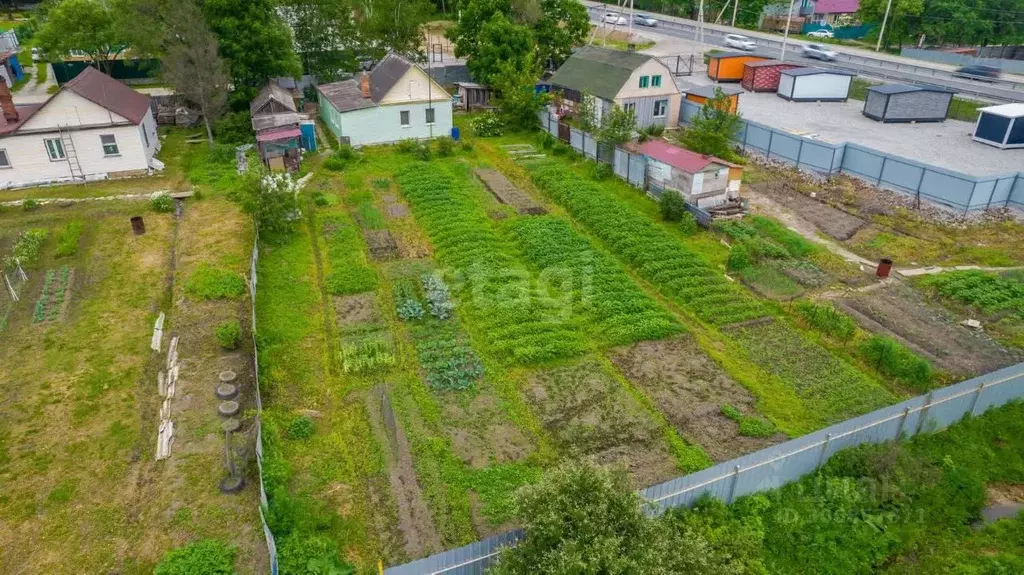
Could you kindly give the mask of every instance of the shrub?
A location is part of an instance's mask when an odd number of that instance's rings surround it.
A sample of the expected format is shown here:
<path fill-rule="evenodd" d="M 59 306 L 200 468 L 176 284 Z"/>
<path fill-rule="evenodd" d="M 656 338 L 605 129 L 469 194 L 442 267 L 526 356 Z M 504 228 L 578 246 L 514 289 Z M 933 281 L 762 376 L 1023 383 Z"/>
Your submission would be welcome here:
<path fill-rule="evenodd" d="M 304 440 L 309 438 L 313 435 L 314 429 L 314 422 L 309 416 L 301 415 L 292 419 L 287 426 L 287 435 L 290 439 L 297 440 Z"/>
<path fill-rule="evenodd" d="M 874 366 L 877 371 L 888 375 L 920 391 L 925 391 L 930 388 L 933 373 L 931 365 L 928 361 L 921 358 L 892 338 L 874 335 L 861 345 L 860 351 L 868 363 Z"/>
<path fill-rule="evenodd" d="M 502 120 L 496 112 L 492 111 L 487 111 L 471 119 L 470 125 L 475 135 L 482 137 L 494 137 L 503 135 L 504 131 L 504 126 Z"/>
<path fill-rule="evenodd" d="M 453 140 L 449 137 L 437 138 L 436 142 L 437 154 L 442 157 L 447 157 L 453 155 L 455 145 Z"/>
<path fill-rule="evenodd" d="M 250 169 L 242 179 L 241 184 L 234 187 L 230 197 L 239 202 L 243 210 L 252 217 L 261 233 L 284 235 L 291 232 L 298 213 L 296 198 L 296 184 L 289 174 L 269 174 L 257 169 Z"/>
<path fill-rule="evenodd" d="M 185 285 L 185 293 L 195 299 L 203 300 L 222 299 L 232 299 L 242 296 L 246 290 L 245 280 L 241 275 L 227 270 L 212 267 L 207 264 L 201 264 L 190 276 Z"/>
<path fill-rule="evenodd" d="M 215 330 L 215 335 L 221 347 L 228 350 L 234 350 L 239 346 L 241 332 L 240 323 L 236 320 L 232 320 L 220 324 Z"/>
<path fill-rule="evenodd" d="M 839 340 L 845 342 L 852 338 L 856 330 L 856 322 L 846 314 L 836 309 L 830 304 L 817 304 L 807 300 L 799 300 L 793 306 L 794 311 L 810 326 Z"/>
<path fill-rule="evenodd" d="M 346 168 L 347 164 L 344 160 L 341 160 L 336 157 L 332 156 L 328 158 L 323 162 L 323 167 L 330 171 L 342 171 Z"/>
<path fill-rule="evenodd" d="M 419 143 L 415 139 L 408 138 L 397 141 L 396 148 L 399 152 L 404 153 L 415 153 L 419 146 Z"/>
<path fill-rule="evenodd" d="M 29 267 L 38 262 L 41 254 L 42 245 L 48 235 L 48 230 L 41 228 L 36 228 L 24 231 L 20 234 L 9 254 L 4 259 L 3 265 L 4 269 L 9 271 L 16 269 L 19 261 L 23 267 Z"/>
<path fill-rule="evenodd" d="M 159 194 L 152 197 L 150 203 L 151 208 L 154 212 L 161 213 L 168 213 L 174 211 L 174 200 L 167 194 Z"/>
<path fill-rule="evenodd" d="M 239 111 L 223 115 L 214 125 L 214 135 L 218 143 L 235 145 L 251 143 L 254 139 L 254 133 L 252 129 L 252 123 L 249 111 Z"/>
<path fill-rule="evenodd" d="M 683 197 L 678 191 L 670 189 L 665 189 L 661 195 L 659 201 L 660 209 L 663 220 L 671 222 L 677 222 L 681 220 L 683 216 L 687 211 Z"/>
<path fill-rule="evenodd" d="M 678 228 L 686 235 L 694 235 L 699 232 L 700 228 L 699 224 L 693 214 L 688 211 L 683 214 L 679 221 Z"/>
<path fill-rule="evenodd" d="M 27 199 L 22 202 L 22 209 L 25 211 L 31 211 L 39 208 L 40 206 L 38 201 L 34 199 Z"/>
<path fill-rule="evenodd" d="M 603 162 L 598 162 L 591 168 L 591 177 L 597 180 L 605 180 L 613 176 L 613 170 L 611 166 Z"/>
<path fill-rule="evenodd" d="M 539 138 L 539 142 L 542 148 L 542 149 L 549 150 L 552 148 L 555 143 L 555 139 L 550 133 L 546 132 L 541 132 Z"/>
<path fill-rule="evenodd" d="M 752 264 L 750 252 L 746 245 L 742 244 L 733 245 L 728 258 L 727 265 L 730 270 L 742 270 L 748 268 Z"/>
<path fill-rule="evenodd" d="M 278 544 L 279 567 L 281 574 L 325 575 L 352 575 L 356 572 L 351 566 L 339 560 L 339 551 L 337 542 L 325 535 L 315 535 L 299 532 L 282 537 Z"/>
<path fill-rule="evenodd" d="M 58 242 L 55 254 L 58 257 L 65 257 L 73 255 L 77 252 L 78 245 L 83 226 L 82 221 L 71 221 L 61 231 L 58 237 Z"/>
<path fill-rule="evenodd" d="M 424 161 L 429 161 L 431 158 L 431 150 L 429 146 L 425 143 L 420 143 L 413 155 L 418 159 Z"/>
<path fill-rule="evenodd" d="M 464 152 L 470 153 L 474 151 L 475 147 L 472 141 L 467 139 L 463 139 L 460 144 L 461 148 Z"/>
<path fill-rule="evenodd" d="M 235 574 L 234 565 L 235 549 L 215 540 L 208 539 L 189 544 L 185 547 L 169 551 L 155 568 L 154 575 L 231 575 Z"/>

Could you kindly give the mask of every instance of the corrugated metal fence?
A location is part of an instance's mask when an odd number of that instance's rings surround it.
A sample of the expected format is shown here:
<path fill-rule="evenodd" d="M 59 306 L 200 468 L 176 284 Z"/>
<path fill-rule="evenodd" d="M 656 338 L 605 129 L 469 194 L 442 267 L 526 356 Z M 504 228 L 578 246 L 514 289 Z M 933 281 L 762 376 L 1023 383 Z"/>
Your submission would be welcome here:
<path fill-rule="evenodd" d="M 546 110 L 539 113 L 539 118 L 543 129 L 554 137 L 567 143 L 575 150 L 590 159 L 611 165 L 614 174 L 637 188 L 646 189 L 646 158 L 641 154 L 632 153 L 618 146 L 602 145 L 590 134 L 576 128 L 562 125 L 560 137 L 559 123 L 557 118 Z"/>
<path fill-rule="evenodd" d="M 844 173 L 858 177 L 875 185 L 965 211 L 1008 206 L 1024 208 L 1024 172 L 1012 173 L 996 176 L 973 176 L 897 156 L 852 143 L 833 144 L 798 135 L 748 120 L 741 120 L 741 127 L 735 139 L 745 152 L 754 152 L 772 159 L 783 160 L 798 167 L 828 174 Z M 681 105 L 680 123 L 685 124 L 700 111 L 700 105 L 684 100 Z"/>
<path fill-rule="evenodd" d="M 707 494 L 728 503 L 741 496 L 775 488 L 797 480 L 819 468 L 837 451 L 858 445 L 883 442 L 941 430 L 959 421 L 966 415 L 979 415 L 987 410 L 1024 397 L 1024 362 L 884 408 L 821 430 L 643 490 L 641 495 L 654 504 L 653 512 L 692 504 Z M 517 530 L 479 541 L 470 545 L 387 569 L 385 575 L 479 575 L 494 562 L 501 548 L 518 541 L 523 533 Z"/>
<path fill-rule="evenodd" d="M 259 477 L 260 499 L 260 515 L 263 529 L 267 543 L 271 569 L 271 575 L 278 575 L 278 562 L 276 552 L 275 540 L 266 520 L 266 514 L 268 503 L 263 480 L 263 462 L 261 418 L 262 410 L 257 339 L 256 308 L 257 278 L 257 268 L 259 253 L 259 240 L 257 232 L 251 256 L 249 286 L 251 302 L 251 330 L 253 338 L 253 356 L 255 380 L 256 414 L 255 418 L 256 436 L 256 458 Z"/>

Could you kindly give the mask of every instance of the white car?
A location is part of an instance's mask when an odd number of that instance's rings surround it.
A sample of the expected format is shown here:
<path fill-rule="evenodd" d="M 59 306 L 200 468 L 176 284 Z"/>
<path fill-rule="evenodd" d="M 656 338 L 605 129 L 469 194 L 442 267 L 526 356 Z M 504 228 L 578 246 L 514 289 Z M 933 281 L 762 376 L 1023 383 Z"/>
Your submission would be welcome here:
<path fill-rule="evenodd" d="M 659 21 L 648 15 L 644 14 L 636 14 L 634 17 L 634 23 L 641 26 L 656 27 Z"/>
<path fill-rule="evenodd" d="M 834 61 L 837 56 L 837 52 L 830 50 L 819 44 L 809 44 L 803 47 L 802 53 L 804 57 L 817 59 L 825 61 Z"/>
<path fill-rule="evenodd" d="M 606 13 L 604 17 L 604 22 L 609 24 L 618 25 L 628 25 L 628 19 L 624 16 L 620 14 L 616 13 Z"/>
<path fill-rule="evenodd" d="M 806 34 L 808 37 L 821 38 L 834 38 L 834 32 L 829 29 L 822 28 L 817 30 L 812 31 Z"/>
<path fill-rule="evenodd" d="M 725 46 L 737 49 L 747 51 L 755 50 L 756 46 L 755 42 L 749 38 L 738 34 L 729 34 L 724 37 Z"/>

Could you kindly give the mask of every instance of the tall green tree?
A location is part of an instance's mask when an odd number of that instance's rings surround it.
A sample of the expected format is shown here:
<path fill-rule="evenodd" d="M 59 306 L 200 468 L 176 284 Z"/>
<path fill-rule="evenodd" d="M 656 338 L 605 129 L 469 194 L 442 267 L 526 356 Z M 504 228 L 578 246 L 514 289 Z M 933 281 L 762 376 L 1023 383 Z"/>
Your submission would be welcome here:
<path fill-rule="evenodd" d="M 538 93 L 535 89 L 535 82 L 539 72 L 539 67 L 535 59 L 525 64 L 506 62 L 500 63 L 494 86 L 499 94 L 498 107 L 502 120 L 507 127 L 514 130 L 532 130 L 540 125 L 538 113 L 548 103 L 549 95 L 545 93 Z"/>
<path fill-rule="evenodd" d="M 883 46 L 888 47 L 894 42 L 901 46 L 905 39 L 915 35 L 919 29 L 919 17 L 924 9 L 924 0 L 891 0 L 890 12 L 883 38 Z M 858 16 L 864 22 L 882 23 L 889 0 L 860 0 Z"/>
<path fill-rule="evenodd" d="M 475 80 L 481 83 L 490 85 L 495 83 L 500 70 L 505 64 L 517 70 L 532 69 L 536 58 L 536 43 L 533 35 L 527 26 L 513 24 L 500 12 L 495 14 L 480 30 L 479 43 L 475 57 L 468 61 L 468 66 Z"/>
<path fill-rule="evenodd" d="M 379 59 L 389 50 L 420 58 L 424 57 L 421 50 L 423 39 L 422 26 L 431 14 L 432 6 L 428 0 L 359 0 L 356 10 L 358 15 L 365 53 Z"/>
<path fill-rule="evenodd" d="M 715 96 L 707 100 L 701 109 L 681 135 L 680 142 L 687 148 L 698 153 L 711 155 L 728 160 L 735 160 L 737 155 L 732 146 L 732 139 L 739 129 L 740 119 L 739 115 L 730 110 L 730 98 L 719 89 L 716 89 Z"/>
<path fill-rule="evenodd" d="M 302 63 L 304 71 L 314 76 L 321 82 L 329 82 L 335 80 L 344 72 L 355 72 L 358 68 L 358 44 L 352 41 L 358 38 L 358 24 L 353 17 L 352 4 L 350 0 L 283 0 L 282 5 L 284 16 L 294 32 L 296 51 Z"/>
<path fill-rule="evenodd" d="M 292 34 L 286 23 L 277 15 L 275 0 L 205 0 L 203 7 L 206 21 L 209 27 L 218 37 L 221 56 L 228 60 L 234 87 L 232 98 L 236 106 L 246 105 L 271 77 L 296 77 L 301 74 L 301 66 L 294 49 Z"/>
<path fill-rule="evenodd" d="M 603 142 L 613 144 L 622 144 L 631 140 L 636 130 L 636 115 L 634 109 L 626 109 L 616 104 L 612 108 L 601 120 L 601 126 L 597 137 Z"/>
<path fill-rule="evenodd" d="M 38 45 L 49 58 L 62 58 L 73 50 L 84 52 L 92 65 L 108 73 L 112 65 L 111 61 L 123 53 L 129 46 L 129 37 L 126 31 L 127 27 L 119 12 L 115 10 L 113 4 L 99 0 L 64 0 L 48 9 L 45 22 L 38 36 Z"/>
<path fill-rule="evenodd" d="M 534 28 L 538 44 L 539 57 L 542 64 L 550 63 L 554 68 L 562 64 L 571 54 L 572 47 L 582 43 L 590 29 L 589 15 L 584 5 L 575 0 L 540 0 L 541 15 Z"/>

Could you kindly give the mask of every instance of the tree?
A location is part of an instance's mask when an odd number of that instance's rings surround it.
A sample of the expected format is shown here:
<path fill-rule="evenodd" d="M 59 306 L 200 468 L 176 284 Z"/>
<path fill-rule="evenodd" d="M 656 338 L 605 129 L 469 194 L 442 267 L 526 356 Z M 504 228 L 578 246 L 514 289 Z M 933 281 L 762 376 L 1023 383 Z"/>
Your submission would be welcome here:
<path fill-rule="evenodd" d="M 421 27 L 431 13 L 432 7 L 428 0 L 360 0 L 358 8 L 361 34 L 363 38 L 365 51 L 376 59 L 383 56 L 388 49 L 407 55 L 422 55 L 421 48 L 423 37 Z"/>
<path fill-rule="evenodd" d="M 243 211 L 252 217 L 263 238 L 269 241 L 280 238 L 293 230 L 293 222 L 298 212 L 296 197 L 297 193 L 296 184 L 288 173 L 275 174 L 268 173 L 261 167 L 254 167 L 244 174 L 241 184 L 232 191 L 231 197 L 240 204 Z"/>
<path fill-rule="evenodd" d="M 239 107 L 247 104 L 271 77 L 298 77 L 301 73 L 301 65 L 295 53 L 291 32 L 287 25 L 277 14 L 275 0 L 204 0 L 203 11 L 208 27 L 217 35 L 220 55 L 228 61 L 234 90 L 233 99 Z"/>
<path fill-rule="evenodd" d="M 175 91 L 184 96 L 199 108 L 206 128 L 209 146 L 214 147 L 213 124 L 224 110 L 230 85 L 230 78 L 226 64 L 219 55 L 217 39 L 205 25 L 201 9 L 191 0 L 181 0 L 169 11 L 167 44 L 162 61 L 162 72 L 166 80 L 174 87 Z"/>
<path fill-rule="evenodd" d="M 48 11 L 46 20 L 38 36 L 38 44 L 49 58 L 57 59 L 61 58 L 73 50 L 79 50 L 86 54 L 91 64 L 108 73 L 112 65 L 112 60 L 129 47 L 128 38 L 115 10 L 108 4 L 99 0 L 63 0 Z"/>
<path fill-rule="evenodd" d="M 538 73 L 537 64 L 535 58 L 532 63 L 528 64 L 521 68 L 510 62 L 506 62 L 500 65 L 495 86 L 497 90 L 501 95 L 498 104 L 499 111 L 506 126 L 512 129 L 529 130 L 535 129 L 540 123 L 538 113 L 548 103 L 549 95 L 545 93 L 538 93 L 535 89 L 535 83 Z"/>
<path fill-rule="evenodd" d="M 599 130 L 598 102 L 595 96 L 585 92 L 580 94 L 580 102 L 575 105 L 575 113 L 581 130 L 588 133 L 593 134 Z"/>
<path fill-rule="evenodd" d="M 358 37 L 357 23 L 353 17 L 351 0 L 284 0 L 282 6 L 286 19 L 294 32 L 296 48 L 305 72 L 315 77 L 322 82 L 334 81 L 344 72 L 352 72 L 358 70 L 357 45 L 351 40 Z"/>
<path fill-rule="evenodd" d="M 545 65 L 550 60 L 552 67 L 557 67 L 569 57 L 573 47 L 582 43 L 590 30 L 589 14 L 583 4 L 575 0 L 540 0 L 540 5 L 543 16 L 536 22 L 535 33 L 538 43 L 540 62 Z"/>
<path fill-rule="evenodd" d="M 535 38 L 526 26 L 513 24 L 499 11 L 480 30 L 479 44 L 476 55 L 467 64 L 476 81 L 488 85 L 496 85 L 500 68 L 506 64 L 517 70 L 532 69 L 535 61 Z"/>
<path fill-rule="evenodd" d="M 612 108 L 602 119 L 601 128 L 598 135 L 599 140 L 604 143 L 613 144 L 622 144 L 631 140 L 636 129 L 636 117 L 635 112 L 632 108 L 626 109 L 621 107 L 616 104 Z"/>
<path fill-rule="evenodd" d="M 896 38 L 901 45 L 904 38 L 917 33 L 918 29 L 916 17 L 920 15 L 924 8 L 924 0 L 891 0 L 891 9 L 886 25 L 885 37 L 883 39 L 883 46 L 888 47 L 892 39 Z M 857 14 L 861 21 L 882 23 L 889 0 L 861 0 Z"/>
<path fill-rule="evenodd" d="M 682 196 L 678 191 L 670 189 L 665 189 L 661 194 L 659 202 L 660 210 L 663 220 L 671 222 L 676 222 L 680 221 L 686 212 L 685 201 Z"/>
<path fill-rule="evenodd" d="M 707 100 L 695 117 L 691 119 L 690 126 L 683 131 L 680 141 L 686 148 L 699 153 L 711 155 L 728 160 L 736 160 L 736 154 L 732 147 L 732 139 L 739 129 L 740 119 L 739 115 L 730 111 L 731 99 L 719 89 L 716 89 L 715 96 Z"/>

